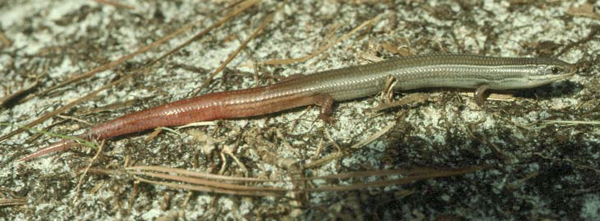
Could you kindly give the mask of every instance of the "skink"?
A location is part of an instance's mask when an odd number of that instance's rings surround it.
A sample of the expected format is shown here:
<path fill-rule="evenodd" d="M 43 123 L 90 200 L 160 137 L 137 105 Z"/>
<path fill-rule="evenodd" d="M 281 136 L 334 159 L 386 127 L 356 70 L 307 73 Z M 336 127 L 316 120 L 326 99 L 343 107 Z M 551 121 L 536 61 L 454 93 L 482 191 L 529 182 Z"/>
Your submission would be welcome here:
<path fill-rule="evenodd" d="M 482 104 L 485 90 L 503 90 L 532 88 L 569 78 L 576 72 L 575 65 L 551 58 L 510 58 L 452 54 L 433 54 L 399 58 L 376 63 L 321 72 L 310 75 L 295 77 L 276 84 L 248 89 L 213 93 L 178 101 L 142 111 L 132 113 L 93 127 L 87 132 L 78 137 L 86 139 L 104 139 L 163 126 L 172 126 L 188 124 L 193 122 L 258 116 L 307 105 L 321 105 L 321 119 L 330 120 L 329 113 L 334 101 L 345 101 L 374 95 L 383 90 L 388 79 L 395 79 L 394 90 L 405 90 L 440 87 L 476 89 L 477 103 Z M 45 147 L 19 160 L 28 160 L 54 152 L 67 150 L 75 142 L 71 140 L 64 140 Z"/>

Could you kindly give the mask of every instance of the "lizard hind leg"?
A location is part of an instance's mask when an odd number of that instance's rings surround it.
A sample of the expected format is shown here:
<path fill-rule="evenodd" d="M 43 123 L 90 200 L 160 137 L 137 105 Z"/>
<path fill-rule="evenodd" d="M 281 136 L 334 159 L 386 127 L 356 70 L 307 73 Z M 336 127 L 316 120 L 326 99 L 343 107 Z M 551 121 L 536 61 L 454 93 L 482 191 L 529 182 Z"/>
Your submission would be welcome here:
<path fill-rule="evenodd" d="M 316 94 L 318 95 L 313 95 L 314 103 L 315 104 L 321 107 L 319 118 L 328 123 L 331 124 L 335 123 L 336 119 L 330 116 L 331 113 L 334 100 L 329 94 Z"/>
<path fill-rule="evenodd" d="M 482 85 L 480 85 L 476 90 L 474 95 L 475 101 L 478 106 L 483 106 L 483 105 L 485 101 L 486 92 L 489 88 L 488 85 L 484 84 Z"/>

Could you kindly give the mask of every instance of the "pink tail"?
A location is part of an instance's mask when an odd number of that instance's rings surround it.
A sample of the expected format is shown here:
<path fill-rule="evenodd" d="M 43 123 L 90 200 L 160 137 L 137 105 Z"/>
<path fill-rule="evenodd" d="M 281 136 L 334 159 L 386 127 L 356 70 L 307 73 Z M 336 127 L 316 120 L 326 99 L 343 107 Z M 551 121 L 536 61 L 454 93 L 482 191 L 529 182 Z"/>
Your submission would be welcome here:
<path fill-rule="evenodd" d="M 43 148 L 33 153 L 19 159 L 19 161 L 25 161 L 40 157 L 41 156 L 56 152 L 62 152 L 67 150 L 71 147 L 70 146 L 74 144 L 74 140 L 62 140 L 64 141 L 57 142 Z"/>

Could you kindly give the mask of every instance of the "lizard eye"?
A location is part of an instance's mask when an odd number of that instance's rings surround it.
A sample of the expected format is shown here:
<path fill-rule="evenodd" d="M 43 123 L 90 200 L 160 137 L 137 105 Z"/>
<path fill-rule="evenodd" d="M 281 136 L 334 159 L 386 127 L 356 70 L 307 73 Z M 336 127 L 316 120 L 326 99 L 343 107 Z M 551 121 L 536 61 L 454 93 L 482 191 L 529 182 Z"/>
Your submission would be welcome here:
<path fill-rule="evenodd" d="M 551 73 L 554 74 L 559 74 L 560 72 L 560 68 L 556 67 L 552 67 L 551 69 Z"/>

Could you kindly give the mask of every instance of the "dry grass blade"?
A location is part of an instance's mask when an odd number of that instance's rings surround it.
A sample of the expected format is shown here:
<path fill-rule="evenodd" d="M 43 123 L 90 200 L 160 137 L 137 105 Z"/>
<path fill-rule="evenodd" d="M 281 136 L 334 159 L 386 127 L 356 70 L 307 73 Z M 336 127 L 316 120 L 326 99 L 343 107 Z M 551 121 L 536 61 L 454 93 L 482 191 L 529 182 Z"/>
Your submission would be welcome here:
<path fill-rule="evenodd" d="M 274 180 L 250 178 L 225 176 L 191 171 L 180 169 L 156 166 L 136 166 L 126 168 L 127 173 L 139 181 L 157 185 L 162 185 L 171 188 L 223 194 L 239 195 L 246 196 L 276 196 L 281 197 L 290 192 L 309 192 L 342 191 L 357 190 L 371 187 L 375 187 L 397 185 L 409 183 L 416 181 L 441 177 L 455 176 L 473 172 L 488 168 L 485 166 L 477 166 L 453 169 L 417 168 L 374 171 L 362 171 L 308 178 L 303 178 L 291 180 Z M 271 186 L 257 186 L 232 184 L 226 182 L 259 182 L 288 183 L 296 181 L 316 180 L 339 179 L 380 176 L 393 176 L 396 175 L 402 175 L 407 177 L 396 179 L 392 179 L 346 185 L 325 186 L 298 190 Z M 115 171 L 99 169 L 90 169 L 89 173 L 99 173 L 119 176 L 119 172 Z"/>
<path fill-rule="evenodd" d="M 228 58 L 222 63 L 220 67 L 215 70 L 203 83 L 194 93 L 194 95 L 196 95 L 205 87 L 209 84 L 211 80 L 225 68 L 242 50 L 246 47 L 249 42 L 261 33 L 265 26 L 271 22 L 277 11 L 275 11 L 266 17 L 263 21 L 258 28 L 256 28 L 253 32 Z"/>
<path fill-rule="evenodd" d="M 338 159 L 346 155 L 345 154 L 344 152 L 334 152 L 324 157 L 313 161 L 309 163 L 304 165 L 304 168 L 309 169 L 319 167 L 328 163 L 336 159 Z"/>
<path fill-rule="evenodd" d="M 90 99 L 95 96 L 99 93 L 105 90 L 126 80 L 130 78 L 125 77 L 110 83 L 84 96 L 47 114 L 25 125 L 20 127 L 16 130 L 5 135 L 0 137 L 0 141 L 11 137 L 17 134 L 26 130 L 26 128 L 31 128 L 36 125 L 62 112 L 67 110 L 76 105 L 82 102 Z M 133 74 L 127 75 L 132 76 Z"/>
<path fill-rule="evenodd" d="M 179 35 L 192 28 L 198 21 L 189 23 L 172 33 L 148 45 L 143 47 L 132 53 L 124 56 L 114 61 L 99 67 L 81 75 L 76 76 L 68 80 L 46 90 L 42 93 L 45 93 L 79 80 L 91 77 L 95 74 L 115 67 L 139 54 L 144 53 L 149 50 L 154 48 L 163 43 Z M 226 15 L 221 19 L 199 33 L 187 41 L 156 59 L 148 63 L 147 66 L 155 63 L 174 53 L 194 41 L 197 40 L 207 34 L 215 28 L 220 26 L 259 1 L 260 0 L 250 0 L 243 3 L 238 9 Z"/>
<path fill-rule="evenodd" d="M 387 180 L 376 181 L 364 183 L 348 185 L 342 185 L 321 187 L 311 188 L 298 191 L 301 192 L 312 192 L 335 191 L 346 191 L 364 189 L 364 188 L 397 185 L 410 183 L 416 181 L 427 179 L 443 177 L 455 176 L 473 172 L 481 170 L 488 167 L 477 166 L 473 167 L 470 167 L 452 170 L 434 170 L 426 169 L 430 172 L 422 174 L 409 176 L 404 178 Z"/>
<path fill-rule="evenodd" d="M 339 38 L 320 48 L 315 52 L 309 55 L 298 58 L 287 59 L 283 59 L 269 60 L 262 62 L 262 64 L 275 65 L 284 65 L 299 62 L 305 61 L 314 57 L 320 54 L 329 48 L 335 45 L 341 41 L 346 39 L 348 38 L 355 33 L 366 26 L 373 24 L 381 19 L 382 15 L 380 15 L 363 23 L 359 26 Z"/>
<path fill-rule="evenodd" d="M 199 178 L 218 180 L 227 181 L 254 182 L 274 182 L 274 180 L 243 177 L 235 177 L 219 175 L 192 171 L 181 169 L 165 167 L 157 166 L 134 166 L 132 167 L 127 167 L 126 169 L 131 171 L 132 170 L 150 171 L 154 172 L 171 173 L 181 174 L 187 176 Z"/>
<path fill-rule="evenodd" d="M 274 192 L 252 191 L 245 191 L 231 190 L 215 188 L 208 187 L 204 186 L 190 185 L 173 183 L 157 181 L 150 180 L 138 177 L 135 178 L 142 182 L 158 185 L 162 185 L 170 188 L 184 190 L 188 190 L 204 192 L 212 193 L 227 194 L 233 195 L 250 196 L 266 197 L 270 196 L 275 197 L 280 197 L 284 194 Z"/>
<path fill-rule="evenodd" d="M 394 121 L 393 123 L 391 123 L 376 133 L 372 135 L 366 139 L 359 142 L 351 146 L 352 149 L 357 149 L 362 147 L 378 139 L 385 134 L 391 130 L 396 124 Z"/>
<path fill-rule="evenodd" d="M 266 187 L 250 186 L 234 184 L 224 183 L 220 181 L 216 181 L 200 178 L 189 177 L 179 174 L 173 175 L 161 173 L 141 172 L 134 171 L 129 172 L 137 177 L 143 176 L 162 179 L 170 181 L 174 181 L 181 182 L 189 184 L 199 185 L 221 189 L 235 190 L 242 191 L 261 191 L 280 192 L 284 192 L 288 191 L 287 189 L 275 187 Z"/>
<path fill-rule="evenodd" d="M 411 169 L 405 168 L 407 169 L 380 170 L 362 171 L 356 172 L 352 172 L 336 174 L 329 175 L 316 177 L 306 178 L 307 180 L 326 179 L 342 179 L 362 177 L 382 176 L 401 175 L 415 175 L 430 174 L 437 173 L 441 171 L 440 169 L 428 168 L 409 168 Z"/>
<path fill-rule="evenodd" d="M 9 206 L 16 206 L 23 205 L 27 204 L 27 198 L 16 198 L 12 199 L 0 199 L 0 207 Z"/>
<path fill-rule="evenodd" d="M 277 181 L 261 179 L 237 177 L 224 176 L 172 168 L 156 166 L 138 166 L 126 168 L 127 172 L 140 181 L 155 184 L 164 185 L 172 188 L 194 190 L 199 191 L 238 195 L 255 196 L 282 196 L 290 190 L 277 187 L 268 187 L 241 185 L 228 183 L 225 182 L 246 182 L 250 181 L 255 182 L 277 182 Z M 167 180 L 165 181 L 158 181 L 154 179 Z"/>
<path fill-rule="evenodd" d="M 430 99 L 430 95 L 423 93 L 414 93 L 408 95 L 404 97 L 399 100 L 394 101 L 390 103 L 381 104 L 377 107 L 370 109 L 374 112 L 378 112 L 389 109 L 414 103 L 422 103 Z"/>
<path fill-rule="evenodd" d="M 24 128 L 31 128 L 55 115 L 64 111 L 78 104 L 91 98 L 100 92 L 131 78 L 131 77 L 140 73 L 146 68 L 187 45 L 192 41 L 197 39 L 208 33 L 213 29 L 221 25 L 246 9 L 258 2 L 260 0 L 252 0 L 244 2 L 242 9 L 239 9 L 227 15 L 222 19 L 201 32 L 188 41 L 160 57 L 150 62 L 144 67 L 135 71 L 131 74 L 127 75 L 116 81 L 110 83 L 93 92 L 86 95 L 39 118 L 24 126 L 1 137 L 0 136 L 0 141 L 4 140 L 24 131 Z M 151 44 L 141 48 L 135 52 L 122 57 L 117 60 L 101 66 L 81 75 L 79 75 L 55 86 L 48 89 L 46 92 L 73 82 L 90 77 L 97 73 L 117 66 L 138 54 L 142 53 L 155 47 L 167 41 L 189 29 L 193 26 L 194 22 L 189 24 L 167 36 L 166 36 Z"/>
<path fill-rule="evenodd" d="M 552 124 L 567 125 L 571 126 L 572 125 L 600 125 L 600 121 L 587 121 L 561 120 L 543 120 L 542 123 L 547 125 L 548 124 Z"/>
<path fill-rule="evenodd" d="M 395 123 L 391 123 L 381 130 L 367 138 L 368 139 L 363 140 L 352 146 L 350 151 L 352 151 L 364 146 L 376 140 L 385 134 L 390 130 L 396 125 Z M 333 160 L 338 159 L 346 155 L 346 153 L 344 152 L 336 152 L 331 154 L 330 154 L 322 158 L 311 162 L 305 165 L 304 164 L 304 168 L 315 168 L 323 165 L 328 163 Z"/>
<path fill-rule="evenodd" d="M 101 4 L 104 4 L 113 6 L 118 8 L 122 8 L 130 10 L 134 10 L 136 9 L 132 6 L 123 4 L 115 1 L 105 0 L 93 0 Z"/>
<path fill-rule="evenodd" d="M 102 140 L 102 142 L 99 146 L 97 151 L 96 152 L 95 156 L 91 159 L 87 166 L 83 171 L 83 173 L 78 173 L 79 176 L 79 174 L 81 175 L 75 191 L 75 196 L 72 202 L 73 206 L 76 203 L 79 197 L 79 194 L 78 194 L 83 184 L 84 179 L 86 176 L 94 161 L 96 161 L 102 152 L 104 145 L 105 140 Z"/>
<path fill-rule="evenodd" d="M 160 60 L 166 57 L 197 40 L 207 34 L 213 29 L 220 26 L 234 17 L 240 13 L 243 12 L 252 6 L 261 1 L 262 0 L 247 0 L 240 4 L 241 5 L 237 9 L 223 17 L 222 19 L 216 22 L 210 26 L 208 28 L 197 34 L 189 40 L 178 46 L 169 52 L 163 55 L 157 59 L 155 60 Z"/>
<path fill-rule="evenodd" d="M 116 176 L 121 175 L 120 171 L 116 170 L 107 169 L 95 168 L 81 168 L 83 169 L 79 169 L 76 173 L 76 175 L 78 175 L 84 172 L 85 172 L 88 174 L 98 174 Z"/>
<path fill-rule="evenodd" d="M 98 73 L 106 70 L 111 69 L 116 67 L 137 55 L 144 53 L 154 48 L 179 35 L 192 28 L 197 22 L 190 22 L 181 28 L 170 34 L 166 36 L 161 38 L 154 42 L 148 45 L 144 46 L 140 48 L 134 52 L 121 57 L 116 60 L 100 66 L 80 75 L 77 75 L 67 80 L 49 88 L 41 92 L 40 94 L 44 94 L 56 89 L 80 80 L 88 78 Z M 149 65 L 154 63 L 161 59 L 157 59 L 152 62 Z"/>

